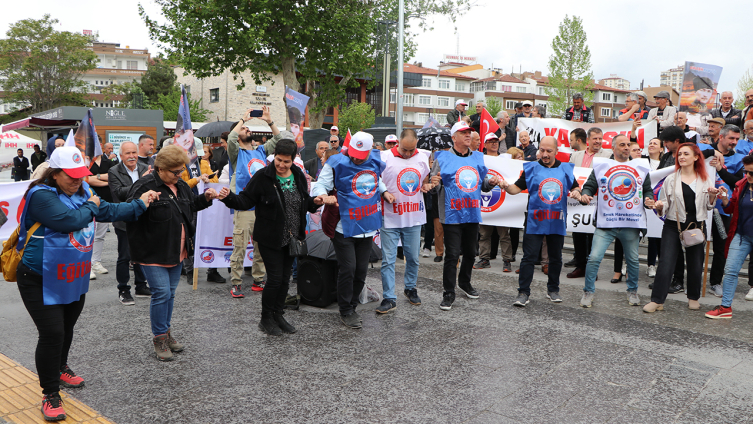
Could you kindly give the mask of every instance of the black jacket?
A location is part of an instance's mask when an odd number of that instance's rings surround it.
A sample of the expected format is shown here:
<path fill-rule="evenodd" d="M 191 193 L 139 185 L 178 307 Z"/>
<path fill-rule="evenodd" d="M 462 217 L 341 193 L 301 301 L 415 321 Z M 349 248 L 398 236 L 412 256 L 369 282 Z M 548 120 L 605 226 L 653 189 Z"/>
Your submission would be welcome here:
<path fill-rule="evenodd" d="M 228 160 L 229 160 L 227 151 L 224 147 L 220 147 L 212 150 L 212 158 L 211 163 L 213 163 L 213 168 L 217 173 L 218 178 L 221 176 L 224 166 L 228 164 Z"/>
<path fill-rule="evenodd" d="M 321 161 L 319 157 L 315 157 L 306 161 L 304 164 L 304 167 L 312 179 L 312 181 L 316 181 L 317 177 L 317 173 L 319 170 L 319 164 Z"/>
<path fill-rule="evenodd" d="M 193 244 L 192 235 L 196 232 L 191 222 L 193 213 L 206 208 L 212 204 L 203 194 L 195 195 L 185 181 L 180 178 L 176 184 L 177 196 L 175 196 L 171 188 L 164 184 L 156 171 L 139 179 L 131 188 L 128 195 L 128 200 L 139 198 L 145 191 L 152 190 L 160 193 L 159 198 L 150 205 L 137 221 L 126 223 L 131 260 L 138 263 L 168 265 L 172 266 L 180 263 L 182 224 L 185 228 L 186 248 L 190 257 L 193 253 Z"/>
<path fill-rule="evenodd" d="M 111 167 L 108 171 L 108 185 L 112 195 L 112 202 L 115 203 L 125 202 L 128 198 L 129 192 L 133 183 L 123 162 L 121 161 Z M 141 161 L 137 161 L 137 167 L 136 169 L 139 176 L 143 175 L 148 170 L 148 166 L 143 164 Z M 126 230 L 125 222 L 119 221 L 113 223 L 113 227 L 120 230 Z"/>
<path fill-rule="evenodd" d="M 255 223 L 253 231 L 253 240 L 259 244 L 278 249 L 283 236 L 285 220 L 285 213 L 284 198 L 279 184 L 276 177 L 276 171 L 274 165 L 269 165 L 256 173 L 242 191 L 238 194 L 231 193 L 221 201 L 231 208 L 238 210 L 248 210 L 255 206 Z M 309 194 L 307 188 L 307 181 L 303 172 L 294 164 L 291 168 L 297 189 L 302 198 L 302 206 L 300 212 L 300 225 L 298 233 L 293 235 L 300 240 L 305 239 L 306 212 L 315 212 L 318 208 L 313 199 Z"/>
<path fill-rule="evenodd" d="M 46 153 L 42 151 L 40 151 L 38 156 L 36 152 L 31 155 L 31 161 L 32 171 L 36 170 L 36 169 L 40 164 L 45 162 L 47 157 Z"/>
<path fill-rule="evenodd" d="M 741 124 L 743 119 L 742 111 L 733 107 L 730 108 L 730 111 L 726 118 L 722 115 L 721 111 L 721 107 L 716 109 L 712 109 L 710 113 L 713 118 L 721 118 L 725 119 L 726 124 L 730 124 L 738 126 L 742 130 Z"/>

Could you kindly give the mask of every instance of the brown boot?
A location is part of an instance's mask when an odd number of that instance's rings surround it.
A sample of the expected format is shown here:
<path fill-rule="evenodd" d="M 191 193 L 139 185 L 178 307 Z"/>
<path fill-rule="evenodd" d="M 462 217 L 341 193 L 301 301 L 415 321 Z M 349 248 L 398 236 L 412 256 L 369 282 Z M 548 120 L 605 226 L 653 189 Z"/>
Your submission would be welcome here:
<path fill-rule="evenodd" d="M 184 346 L 178 342 L 177 341 L 177 340 L 172 337 L 170 328 L 169 330 L 168 328 L 167 334 L 168 338 L 168 344 L 172 352 L 180 352 L 184 350 Z"/>
<path fill-rule="evenodd" d="M 154 337 L 153 341 L 156 355 L 158 360 L 163 361 L 173 361 L 173 355 L 169 345 L 167 333 Z"/>

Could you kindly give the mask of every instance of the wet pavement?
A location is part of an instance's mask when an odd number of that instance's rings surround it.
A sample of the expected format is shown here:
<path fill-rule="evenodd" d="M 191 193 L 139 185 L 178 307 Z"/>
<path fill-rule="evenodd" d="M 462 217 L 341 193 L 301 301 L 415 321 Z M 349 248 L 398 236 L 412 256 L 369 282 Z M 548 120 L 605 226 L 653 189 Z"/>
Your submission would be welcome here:
<path fill-rule="evenodd" d="M 111 272 L 94 280 L 78 325 L 70 357 L 70 367 L 86 379 L 86 387 L 67 392 L 116 423 L 334 423 L 347 422 L 446 423 L 753 422 L 753 337 L 750 330 L 753 303 L 742 300 L 748 283 L 741 278 L 731 320 L 708 320 L 702 314 L 720 302 L 714 296 L 703 298 L 701 311 L 688 311 L 684 296 L 671 294 L 664 311 L 648 315 L 626 303 L 625 283 L 610 284 L 612 262 L 603 262 L 593 309 L 578 306 L 584 279 L 567 280 L 563 269 L 561 293 L 565 302 L 556 305 L 547 300 L 543 273 L 536 272 L 530 304 L 525 309 L 513 308 L 518 276 L 501 273 L 502 259 L 493 260 L 491 270 L 474 271 L 473 283 L 482 296 L 474 301 L 459 292 L 451 311 L 441 311 L 441 265 L 422 258 L 418 290 L 424 304 L 413 307 L 399 294 L 397 311 L 383 317 L 372 313 L 377 303 L 359 306 L 365 328 L 356 331 L 341 325 L 335 308 L 320 309 L 304 306 L 285 315 L 298 329 L 297 334 L 271 337 L 259 332 L 260 294 L 248 291 L 245 299 L 230 298 L 230 284 L 207 283 L 201 270 L 198 292 L 182 281 L 177 294 L 172 326 L 175 337 L 187 347 L 172 363 L 158 363 L 152 350 L 147 298 L 137 298 L 135 307 L 118 303 L 115 279 L 115 234 L 108 234 L 103 264 Z M 37 333 L 19 298 L 15 284 L 0 283 L 0 352 L 34 371 L 33 354 Z M 382 292 L 378 266 L 369 270 L 368 284 Z M 649 300 L 648 279 L 641 267 L 640 293 L 644 303 Z M 398 293 L 402 293 L 402 279 L 398 276 Z"/>

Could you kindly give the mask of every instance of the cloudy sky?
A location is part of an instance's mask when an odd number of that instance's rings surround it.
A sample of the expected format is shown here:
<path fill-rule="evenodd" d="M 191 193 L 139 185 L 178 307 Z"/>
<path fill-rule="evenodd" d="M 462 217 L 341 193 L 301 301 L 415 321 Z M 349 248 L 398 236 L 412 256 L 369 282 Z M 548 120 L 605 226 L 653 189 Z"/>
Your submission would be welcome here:
<path fill-rule="evenodd" d="M 688 61 L 715 64 L 723 67 L 719 89 L 736 91 L 737 82 L 745 71 L 753 67 L 753 48 L 750 43 L 750 18 L 753 14 L 753 0 L 727 0 L 717 3 L 704 0 L 628 2 L 580 0 L 576 1 L 543 0 L 533 1 L 476 0 L 477 6 L 457 19 L 457 34 L 448 18 L 434 19 L 435 30 L 418 35 L 418 52 L 413 60 L 423 62 L 424 66 L 436 67 L 444 54 L 456 54 L 458 34 L 460 38 L 460 54 L 476 57 L 486 67 L 501 67 L 508 73 L 511 68 L 531 71 L 540 70 L 546 74 L 551 42 L 558 30 L 558 25 L 566 14 L 581 16 L 587 33 L 594 74 L 597 79 L 616 74 L 629 80 L 634 89 L 644 79 L 646 85 L 658 86 L 660 72 Z M 101 40 L 119 42 L 132 48 L 149 48 L 150 52 L 157 52 L 138 14 L 138 0 L 122 0 L 116 3 L 87 0 L 64 2 L 57 0 L 32 0 L 32 3 L 7 1 L 0 16 L 0 32 L 4 35 L 11 23 L 27 18 L 41 18 L 42 14 L 49 13 L 60 21 L 59 29 L 79 32 L 84 29 L 99 31 Z M 141 0 L 150 16 L 157 16 L 160 12 L 151 0 Z"/>

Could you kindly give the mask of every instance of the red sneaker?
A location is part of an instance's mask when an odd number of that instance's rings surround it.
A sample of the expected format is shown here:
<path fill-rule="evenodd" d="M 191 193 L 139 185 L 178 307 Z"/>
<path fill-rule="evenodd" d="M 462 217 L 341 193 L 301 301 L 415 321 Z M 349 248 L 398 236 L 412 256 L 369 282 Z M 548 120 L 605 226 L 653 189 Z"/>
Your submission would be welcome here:
<path fill-rule="evenodd" d="M 41 410 L 46 421 L 60 421 L 66 419 L 66 415 L 62 405 L 63 403 L 58 391 L 51 394 L 45 395 L 43 398 Z"/>
<path fill-rule="evenodd" d="M 712 319 L 732 319 L 732 311 L 731 307 L 726 307 L 719 305 L 712 310 L 706 313 L 705 316 Z"/>
<path fill-rule="evenodd" d="M 265 282 L 264 281 L 258 282 L 255 281 L 252 285 L 251 290 L 254 291 L 263 291 L 265 284 Z"/>
<path fill-rule="evenodd" d="M 70 388 L 78 388 L 84 386 L 84 379 L 78 376 L 66 365 L 61 371 L 60 378 L 60 385 Z"/>
<path fill-rule="evenodd" d="M 241 289 L 241 285 L 233 285 L 233 287 L 231 289 L 231 296 L 234 298 L 241 298 L 245 297 Z"/>

